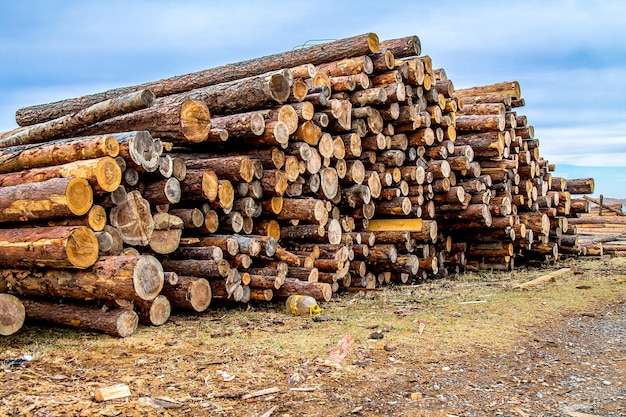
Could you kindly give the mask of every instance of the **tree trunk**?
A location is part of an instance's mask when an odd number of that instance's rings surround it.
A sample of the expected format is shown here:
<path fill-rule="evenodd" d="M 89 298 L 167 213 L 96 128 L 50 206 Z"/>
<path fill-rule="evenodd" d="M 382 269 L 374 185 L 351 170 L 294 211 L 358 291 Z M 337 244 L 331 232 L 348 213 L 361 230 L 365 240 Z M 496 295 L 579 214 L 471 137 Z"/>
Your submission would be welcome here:
<path fill-rule="evenodd" d="M 0 270 L 0 291 L 39 297 L 65 297 L 79 299 L 95 299 L 112 300 L 121 299 L 134 300 L 138 299 L 151 300 L 157 296 L 163 287 L 164 279 L 162 266 L 157 259 L 151 256 L 112 256 L 100 258 L 89 270 L 78 271 L 62 270 L 28 270 L 6 269 Z"/>
<path fill-rule="evenodd" d="M 123 309 L 116 309 L 105 311 L 99 308 L 89 306 L 74 304 L 62 304 L 43 301 L 25 300 L 23 301 L 27 319 L 35 321 L 67 326 L 84 330 L 93 330 L 117 337 L 128 337 L 134 333 L 138 324 L 138 315 L 134 311 Z"/>
<path fill-rule="evenodd" d="M 196 100 L 183 100 L 185 101 L 162 104 L 158 103 L 154 106 L 113 118 L 91 125 L 75 132 L 84 135 L 90 135 L 117 132 L 125 132 L 133 130 L 146 130 L 154 137 L 164 138 L 185 143 L 200 143 L 207 139 L 211 128 L 209 111 L 203 102 Z"/>
<path fill-rule="evenodd" d="M 0 174 L 0 187 L 12 186 L 30 182 L 36 182 L 43 181 L 54 178 L 65 178 L 74 177 L 87 179 L 95 192 L 111 192 L 118 188 L 121 182 L 121 171 L 118 165 L 113 158 L 107 156 L 96 159 L 83 160 L 55 166 L 40 168 L 34 168 L 24 171 L 19 171 L 10 173 Z"/>
<path fill-rule="evenodd" d="M 139 318 L 139 323 L 146 325 L 159 326 L 165 323 L 169 319 L 171 312 L 171 303 L 165 296 L 161 294 L 151 301 L 146 301 L 144 300 L 140 301 L 136 300 L 134 303 L 135 309 Z"/>
<path fill-rule="evenodd" d="M 294 294 L 303 295 L 308 295 L 319 301 L 329 301 L 332 296 L 332 289 L 330 284 L 326 283 L 302 281 L 295 279 L 287 278 L 283 284 L 279 289 L 274 290 L 274 295 L 280 297 L 287 297 Z"/>
<path fill-rule="evenodd" d="M 355 37 L 337 40 L 330 43 L 295 49 L 291 51 L 226 65 L 189 74 L 169 78 L 136 86 L 125 87 L 78 98 L 64 100 L 54 103 L 32 106 L 20 109 L 16 113 L 16 121 L 23 126 L 53 119 L 65 114 L 73 113 L 93 104 L 140 89 L 149 89 L 158 97 L 179 93 L 202 87 L 258 75 L 270 71 L 294 67 L 304 64 L 311 64 L 315 65 L 352 56 L 364 55 L 378 51 L 379 43 L 378 37 L 372 33 L 366 33 Z"/>
<path fill-rule="evenodd" d="M 97 103 L 73 114 L 68 114 L 59 118 L 42 123 L 33 125 L 26 129 L 0 140 L 0 148 L 11 146 L 45 142 L 54 138 L 59 138 L 71 135 L 74 131 L 107 119 L 132 112 L 152 106 L 155 100 L 154 94 L 148 90 L 141 90 Z"/>
<path fill-rule="evenodd" d="M 421 42 L 417 36 L 408 36 L 406 37 L 382 41 L 379 46 L 380 50 L 387 50 L 393 53 L 394 58 L 403 58 L 408 57 L 417 56 L 421 55 Z"/>
<path fill-rule="evenodd" d="M 23 170 L 40 167 L 64 164 L 78 160 L 91 159 L 97 158 L 105 156 L 116 157 L 119 153 L 119 145 L 115 136 L 109 135 L 67 139 L 51 142 L 41 145 L 29 145 L 7 148 L 0 150 L 0 173 L 4 173 Z"/>
<path fill-rule="evenodd" d="M 211 287 L 207 279 L 191 276 L 184 276 L 179 276 L 178 284 L 174 285 L 165 285 L 163 289 L 162 294 L 166 296 L 170 303 L 174 308 L 178 308 L 200 312 L 205 311 L 210 305 L 212 297 Z"/>
<path fill-rule="evenodd" d="M 43 267 L 52 268 L 87 268 L 95 263 L 98 257 L 98 241 L 93 231 L 85 226 L 26 228 L 12 229 L 0 229 L 0 266 L 15 268 Z"/>
<path fill-rule="evenodd" d="M 79 178 L 54 178 L 49 180 L 6 187 L 0 187 L 0 222 L 22 222 L 26 221 L 79 216 L 86 214 L 92 206 L 93 200 L 93 192 L 87 180 Z"/>
<path fill-rule="evenodd" d="M 162 263 L 165 270 L 176 272 L 180 276 L 191 276 L 207 278 L 226 278 L 231 268 L 228 262 L 225 260 L 216 261 L 212 260 L 192 260 L 194 259 L 182 260 L 164 259 Z"/>

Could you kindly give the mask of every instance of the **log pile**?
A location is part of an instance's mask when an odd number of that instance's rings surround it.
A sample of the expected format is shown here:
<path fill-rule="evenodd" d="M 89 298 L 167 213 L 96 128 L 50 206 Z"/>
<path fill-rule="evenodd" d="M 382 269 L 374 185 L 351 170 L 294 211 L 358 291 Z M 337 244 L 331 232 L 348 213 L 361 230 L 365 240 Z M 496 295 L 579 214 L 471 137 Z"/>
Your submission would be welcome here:
<path fill-rule="evenodd" d="M 370 33 L 325 44 L 102 93 L 19 109 L 15 115 L 20 128 L 0 134 L 0 292 L 19 296 L 27 318 L 98 330 L 121 337 L 130 335 L 139 323 L 159 325 L 180 308 L 202 313 L 214 302 L 241 303 L 305 294 L 327 301 L 335 292 L 370 289 L 392 282 L 409 283 L 470 269 L 511 269 L 516 261 L 556 259 L 571 205 L 570 194 L 551 179 L 551 166 L 539 156 L 531 125 L 513 110 L 524 105 L 516 81 L 456 91 L 443 69 L 436 69 L 415 36 L 379 42 L 377 35 Z"/>
<path fill-rule="evenodd" d="M 599 200 L 586 196 L 572 200 L 572 212 L 580 214 L 576 217 L 568 219 L 569 232 L 577 237 L 567 248 L 571 253 L 584 256 L 601 256 L 608 253 L 614 256 L 626 256 L 626 219 L 621 203 L 607 203 L 601 194 Z"/>

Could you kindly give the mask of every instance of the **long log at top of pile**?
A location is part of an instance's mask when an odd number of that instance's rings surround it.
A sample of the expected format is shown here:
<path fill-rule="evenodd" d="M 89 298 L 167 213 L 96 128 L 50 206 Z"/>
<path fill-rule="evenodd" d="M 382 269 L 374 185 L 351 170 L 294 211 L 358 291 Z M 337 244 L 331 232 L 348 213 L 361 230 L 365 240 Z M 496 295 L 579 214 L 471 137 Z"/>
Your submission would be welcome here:
<path fill-rule="evenodd" d="M 142 89 L 149 89 L 158 97 L 180 93 L 194 89 L 227 82 L 258 75 L 270 71 L 295 67 L 305 64 L 315 65 L 341 59 L 350 56 L 366 55 L 372 53 L 378 52 L 380 42 L 377 35 L 373 33 L 368 33 L 332 42 L 235 63 L 225 65 L 185 75 L 172 77 L 135 86 L 112 89 L 101 93 L 18 109 L 16 113 L 16 122 L 21 126 L 26 126 L 47 121 L 76 112 L 97 103 Z"/>

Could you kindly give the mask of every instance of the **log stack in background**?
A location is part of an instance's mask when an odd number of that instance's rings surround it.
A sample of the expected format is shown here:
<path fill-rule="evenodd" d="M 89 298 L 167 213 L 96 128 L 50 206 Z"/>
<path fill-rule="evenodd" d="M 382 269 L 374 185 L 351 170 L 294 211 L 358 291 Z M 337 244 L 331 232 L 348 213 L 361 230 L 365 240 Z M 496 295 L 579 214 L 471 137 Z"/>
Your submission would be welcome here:
<path fill-rule="evenodd" d="M 20 128 L 0 134 L 0 280 L 0 292 L 16 295 L 5 302 L 13 312 L 24 308 L 26 318 L 90 328 L 118 336 L 130 336 L 138 324 L 164 324 L 171 312 L 183 309 L 202 312 L 217 300 L 223 303 L 244 303 L 304 293 L 326 301 L 336 292 L 369 289 L 392 282 L 409 283 L 467 270 L 508 269 L 525 262 L 557 260 L 571 206 L 566 180 L 558 183 L 550 174 L 553 167 L 540 158 L 532 127 L 513 110 L 524 105 L 516 81 L 456 91 L 443 69 L 436 69 L 415 35 L 382 42 L 372 33 L 136 86 L 20 109 L 15 113 Z"/>

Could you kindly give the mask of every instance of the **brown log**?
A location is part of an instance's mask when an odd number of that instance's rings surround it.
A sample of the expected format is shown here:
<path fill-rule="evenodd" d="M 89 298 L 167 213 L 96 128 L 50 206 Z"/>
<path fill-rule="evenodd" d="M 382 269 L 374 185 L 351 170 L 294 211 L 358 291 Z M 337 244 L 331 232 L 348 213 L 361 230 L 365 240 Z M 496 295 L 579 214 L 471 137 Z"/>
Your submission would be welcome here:
<path fill-rule="evenodd" d="M 231 268 L 228 262 L 224 259 L 219 261 L 209 260 L 201 260 L 189 259 L 185 260 L 171 259 L 164 259 L 162 262 L 164 269 L 175 272 L 180 276 L 190 276 L 208 278 L 226 278 Z"/>
<path fill-rule="evenodd" d="M 370 74 L 374 71 L 374 66 L 372 60 L 369 56 L 354 56 L 356 57 L 346 58 L 341 60 L 324 63 L 316 66 L 317 73 L 318 72 L 324 73 L 331 77 L 355 75 L 361 73 Z"/>
<path fill-rule="evenodd" d="M 540 213 L 526 212 L 524 213 L 519 213 L 520 221 L 526 224 L 527 229 L 531 229 L 536 236 L 543 235 L 548 236 L 550 228 L 550 224 L 549 219 L 547 215 Z"/>
<path fill-rule="evenodd" d="M 270 301 L 273 299 L 274 293 L 272 289 L 271 289 L 250 288 L 250 296 L 251 300 L 260 301 Z"/>
<path fill-rule="evenodd" d="M 139 323 L 147 325 L 159 326 L 165 324 L 169 318 L 171 313 L 171 303 L 165 295 L 161 294 L 154 299 L 155 300 L 147 301 L 143 300 L 134 302 L 135 309 L 138 315 Z"/>
<path fill-rule="evenodd" d="M 184 309 L 199 312 L 205 311 L 210 305 L 212 298 L 212 294 L 211 287 L 207 279 L 193 276 L 184 276 L 179 276 L 178 284 L 174 285 L 165 285 L 161 293 L 166 296 L 172 306 L 176 309 Z"/>
<path fill-rule="evenodd" d="M 11 173 L 0 174 L 0 186 L 3 187 L 16 185 L 31 182 L 43 181 L 54 178 L 66 178 L 73 177 L 82 178 L 88 180 L 95 192 L 111 192 L 119 187 L 121 180 L 121 171 L 118 165 L 113 158 L 107 156 L 102 158 L 78 161 L 56 166 L 30 169 L 26 171 L 19 171 Z"/>
<path fill-rule="evenodd" d="M 10 136 L 0 140 L 0 148 L 35 143 L 41 143 L 56 138 L 66 137 L 79 129 L 113 117 L 129 113 L 152 106 L 155 100 L 154 94 L 148 90 L 141 90 L 104 101 L 98 103 L 77 112 L 73 114 L 69 114 L 53 120 L 39 124 L 33 125 Z"/>
<path fill-rule="evenodd" d="M 198 246 L 200 247 L 192 246 L 182 246 L 177 249 L 177 251 L 171 255 L 176 258 L 185 259 L 189 259 L 210 260 L 219 261 L 224 259 L 224 254 L 222 249 L 216 246 Z"/>
<path fill-rule="evenodd" d="M 326 44 L 316 45 L 305 48 L 299 49 L 205 70 L 190 74 L 170 78 L 137 86 L 120 88 L 105 92 L 59 102 L 28 107 L 16 111 L 16 119 L 20 125 L 28 125 L 52 119 L 64 114 L 69 114 L 92 104 L 142 88 L 149 89 L 158 97 L 190 90 L 196 88 L 222 83 L 256 75 L 275 70 L 294 67 L 304 64 L 311 64 L 315 65 L 352 56 L 362 55 L 378 51 L 379 45 L 378 37 L 372 33 L 368 33 L 350 38 L 342 39 Z"/>
<path fill-rule="evenodd" d="M 157 181 L 153 181 L 146 183 L 142 191 L 143 198 L 153 205 L 177 204 L 182 198 L 182 193 L 180 181 L 173 177 L 168 178 Z"/>
<path fill-rule="evenodd" d="M 381 41 L 380 43 L 380 50 L 388 50 L 392 53 L 395 58 L 403 58 L 408 57 L 417 56 L 421 54 L 421 44 L 419 38 L 416 36 L 409 36 L 401 38 Z"/>
<path fill-rule="evenodd" d="M 196 153 L 188 154 L 172 154 L 182 159 L 185 163 L 188 170 L 207 170 L 215 172 L 220 179 L 227 179 L 234 182 L 244 182 L 249 183 L 254 179 L 255 173 L 252 161 L 249 157 L 244 155 L 230 156 L 215 156 L 211 154 Z"/>
<path fill-rule="evenodd" d="M 236 255 L 239 251 L 239 245 L 237 241 L 231 237 L 224 237 L 222 236 L 218 237 L 213 235 L 214 236 L 206 236 L 198 239 L 196 243 L 197 246 L 215 246 L 220 248 L 226 254 L 232 255 Z"/>
<path fill-rule="evenodd" d="M 196 208 L 181 208 L 177 209 L 172 209 L 167 212 L 170 214 L 179 217 L 182 221 L 185 229 L 192 229 L 201 227 L 204 223 L 204 219 L 205 217 L 201 210 Z"/>
<path fill-rule="evenodd" d="M 93 192 L 87 180 L 79 178 L 54 178 L 49 180 L 0 188 L 0 222 L 8 222 L 23 221 L 79 216 L 86 214 L 93 204 Z"/>
<path fill-rule="evenodd" d="M 264 112 L 258 111 L 246 112 L 210 118 L 212 127 L 227 130 L 229 137 L 236 138 L 242 138 L 258 136 L 262 135 L 265 130 L 265 126 L 266 122 L 264 116 Z"/>
<path fill-rule="evenodd" d="M 503 131 L 505 127 L 505 118 L 500 115 L 458 115 L 456 118 L 456 130 L 459 132 L 473 132 L 477 131 L 481 132 L 496 131 Z"/>
<path fill-rule="evenodd" d="M 512 99 L 520 99 L 520 87 L 518 81 L 513 81 L 511 82 L 503 82 L 494 84 L 462 89 L 457 89 L 453 92 L 455 97 L 459 97 L 478 96 L 488 94 L 509 94 Z"/>
<path fill-rule="evenodd" d="M 100 258 L 90 269 L 77 271 L 65 270 L 28 270 L 6 269 L 0 270 L 0 291 L 39 297 L 63 297 L 79 299 L 96 299 L 111 300 L 122 299 L 133 300 L 137 299 L 152 300 L 157 296 L 163 287 L 164 279 L 163 270 L 159 261 L 151 256 L 112 256 Z"/>
<path fill-rule="evenodd" d="M 512 103 L 511 94 L 501 94 L 488 94 L 467 96 L 461 97 L 457 97 L 453 93 L 455 100 L 461 100 L 465 104 L 493 103 L 500 103 L 504 104 L 508 108 L 510 108 Z"/>
<path fill-rule="evenodd" d="M 332 296 L 332 289 L 331 285 L 327 283 L 303 281 L 291 278 L 287 278 L 281 287 L 274 291 L 274 295 L 280 297 L 287 297 L 294 294 L 304 295 L 308 295 L 319 301 L 329 301 Z"/>
<path fill-rule="evenodd" d="M 87 268 L 94 264 L 98 257 L 98 241 L 93 231 L 85 226 L 24 228 L 14 229 L 0 229 L 0 266 L 5 267 L 28 268 L 34 266 L 56 268 Z"/>
<path fill-rule="evenodd" d="M 374 263 L 395 263 L 397 256 L 397 250 L 394 244 L 379 244 L 377 243 L 369 248 L 369 252 L 366 261 Z"/>
<path fill-rule="evenodd" d="M 118 132 L 125 132 L 133 130 L 146 130 L 154 137 L 166 138 L 175 141 L 180 141 L 184 143 L 198 143 L 207 139 L 211 128 L 209 111 L 203 102 L 196 100 L 184 100 L 186 101 L 161 104 L 157 103 L 156 105 L 146 109 L 137 111 L 103 121 L 77 131 L 80 135 L 91 135 Z"/>
<path fill-rule="evenodd" d="M 218 198 L 219 188 L 219 180 L 217 175 L 214 171 L 206 170 L 189 170 L 186 175 L 185 180 L 180 183 L 182 196 L 181 199 L 188 201 L 196 200 L 213 202 Z"/>
<path fill-rule="evenodd" d="M 14 334 L 22 327 L 25 320 L 25 309 L 21 300 L 10 294 L 0 293 L 0 336 L 8 336 Z"/>
<path fill-rule="evenodd" d="M 119 153 L 119 145 L 115 137 L 110 135 L 68 139 L 51 142 L 41 145 L 30 145 L 7 148 L 0 150 L 0 173 L 4 173 L 40 167 L 64 164 L 78 160 L 99 158 L 105 156 L 116 157 Z"/>
<path fill-rule="evenodd" d="M 26 316 L 28 320 L 62 325 L 84 330 L 95 330 L 116 337 L 128 337 L 134 333 L 138 324 L 138 315 L 134 311 L 123 309 L 115 309 L 104 311 L 102 309 L 90 306 L 75 304 L 60 304 L 51 302 L 30 300 L 23 300 Z"/>
<path fill-rule="evenodd" d="M 298 199 L 292 198 L 283 198 L 283 209 L 280 213 L 276 214 L 276 220 L 290 220 L 297 219 L 304 223 L 317 223 L 324 226 L 328 220 L 328 213 L 325 205 L 322 200 L 313 198 L 302 198 Z"/>

